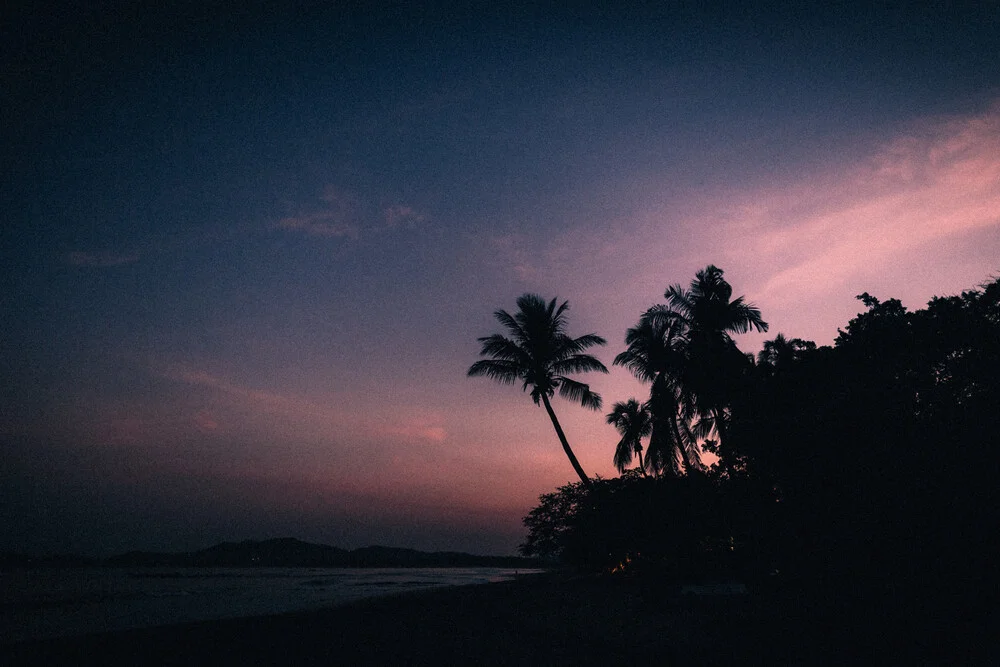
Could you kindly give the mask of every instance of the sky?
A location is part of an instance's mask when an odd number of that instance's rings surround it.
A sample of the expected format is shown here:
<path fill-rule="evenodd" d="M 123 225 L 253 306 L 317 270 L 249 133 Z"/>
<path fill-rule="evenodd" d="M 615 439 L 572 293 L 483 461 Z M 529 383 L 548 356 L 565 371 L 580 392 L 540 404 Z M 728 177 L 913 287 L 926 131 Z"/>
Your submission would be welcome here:
<path fill-rule="evenodd" d="M 760 307 L 771 331 L 738 339 L 750 353 L 779 332 L 828 344 L 859 310 L 862 291 L 919 309 L 933 296 L 959 293 L 1000 274 L 1000 8 L 994 3 L 883 3 L 757 4 L 735 11 L 706 3 L 596 3 L 587 11 L 543 3 L 300 4 L 296 9 L 249 1 L 236 9 L 87 2 L 2 10 L 0 86 L 0 202 L 0 550 L 108 554 L 133 549 L 188 550 L 222 541 L 287 536 L 349 548 L 373 544 L 491 554 L 513 554 L 526 535 L 521 520 L 541 495 L 576 479 L 545 414 L 519 389 L 465 376 L 480 351 L 476 338 L 502 330 L 491 314 L 526 292 L 569 301 L 569 334 L 599 333 L 610 341 L 594 353 L 610 366 L 629 326 L 673 284 L 687 284 L 708 263 L 721 267 L 736 292 Z M 553 405 L 586 472 L 610 478 L 616 434 L 598 413 L 557 398 Z M 621 368 L 582 377 L 611 404 L 648 391 Z"/>

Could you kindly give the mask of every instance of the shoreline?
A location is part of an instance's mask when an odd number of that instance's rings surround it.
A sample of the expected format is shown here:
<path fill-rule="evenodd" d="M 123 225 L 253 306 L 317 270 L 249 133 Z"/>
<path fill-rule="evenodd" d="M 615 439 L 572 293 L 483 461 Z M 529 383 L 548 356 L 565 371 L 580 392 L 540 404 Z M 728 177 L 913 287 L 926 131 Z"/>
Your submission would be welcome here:
<path fill-rule="evenodd" d="M 617 664 L 650 659 L 650 651 L 662 655 L 668 645 L 683 648 L 692 634 L 692 617 L 669 603 L 653 588 L 619 578 L 575 576 L 554 572 L 521 575 L 510 581 L 404 592 L 349 602 L 324 609 L 275 615 L 214 620 L 12 644 L 0 647 L 0 662 L 7 664 L 173 664 L 534 664 L 540 663 Z M 730 599 L 721 606 L 733 606 Z"/>
<path fill-rule="evenodd" d="M 499 582 L 517 575 L 540 571 L 493 568 L 256 568 L 141 568 L 29 569 L 0 571 L 3 601 L 0 605 L 0 646 L 172 625 L 247 617 L 269 616 L 301 611 L 320 611 L 369 597 L 381 597 L 411 590 L 423 590 L 460 585 Z"/>
<path fill-rule="evenodd" d="M 551 572 L 523 576 L 511 581 L 405 592 L 350 602 L 321 610 L 191 623 L 0 646 L 0 665 L 66 665 L 131 664 L 156 665 L 339 665 L 513 665 L 556 664 L 590 665 L 645 664 L 836 664 L 850 657 L 901 660 L 907 655 L 924 660 L 943 649 L 931 635 L 912 635 L 858 609 L 827 607 L 805 597 L 752 593 L 744 595 L 680 595 L 678 587 L 650 579 L 604 576 L 577 576 Z"/>

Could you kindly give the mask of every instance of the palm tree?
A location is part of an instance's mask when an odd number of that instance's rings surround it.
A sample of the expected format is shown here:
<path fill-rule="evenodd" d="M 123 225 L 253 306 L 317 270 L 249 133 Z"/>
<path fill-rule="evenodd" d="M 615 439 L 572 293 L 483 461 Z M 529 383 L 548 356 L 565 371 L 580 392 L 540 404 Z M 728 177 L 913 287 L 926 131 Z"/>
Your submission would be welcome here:
<path fill-rule="evenodd" d="M 780 372 L 801 359 L 804 353 L 811 350 L 815 350 L 816 346 L 814 342 L 796 338 L 788 339 L 780 332 L 774 339 L 763 343 L 763 349 L 757 354 L 757 361 L 760 367 L 765 369 L 769 373 Z"/>
<path fill-rule="evenodd" d="M 479 355 L 490 358 L 478 360 L 468 370 L 468 376 L 487 376 L 507 386 L 522 381 L 524 391 L 530 390 L 530 395 L 536 405 L 543 404 L 564 450 L 578 476 L 585 485 L 590 486 L 590 482 L 569 445 L 549 400 L 558 389 L 560 395 L 589 409 L 600 410 L 602 403 L 600 395 L 591 391 L 589 385 L 569 378 L 565 374 L 590 371 L 608 372 L 606 367 L 597 359 L 583 351 L 593 346 L 606 344 L 606 340 L 594 333 L 571 339 L 565 332 L 568 301 L 557 306 L 557 298 L 547 303 L 539 296 L 525 293 L 517 299 L 518 311 L 513 315 L 501 309 L 494 312 L 494 316 L 507 330 L 508 336 L 495 334 L 477 339 L 483 345 Z"/>
<path fill-rule="evenodd" d="M 638 456 L 639 468 L 643 475 L 647 475 L 642 453 L 643 447 L 640 440 L 650 435 L 652 428 L 652 416 L 646 404 L 640 404 L 635 398 L 631 398 L 626 402 L 616 402 L 612 410 L 607 416 L 607 423 L 613 425 L 622 436 L 616 447 L 614 458 L 614 464 L 620 474 L 624 473 L 627 467 L 632 464 L 633 455 Z"/>
<path fill-rule="evenodd" d="M 700 435 L 704 436 L 714 430 L 720 441 L 725 440 L 726 415 L 725 408 L 735 383 L 749 362 L 736 346 L 731 336 L 748 332 L 752 329 L 762 333 L 768 331 L 768 324 L 762 319 L 760 310 L 742 296 L 732 300 L 733 289 L 723 277 L 724 272 L 712 264 L 697 273 L 689 288 L 685 289 L 678 285 L 668 287 L 664 294 L 668 305 L 656 307 L 650 311 L 654 316 L 681 322 L 685 326 L 688 345 L 686 365 L 681 382 L 693 395 L 695 404 L 702 417 Z"/>
<path fill-rule="evenodd" d="M 693 414 L 693 397 L 680 382 L 685 367 L 687 342 L 685 326 L 679 319 L 653 316 L 647 311 L 636 326 L 627 330 L 625 341 L 628 348 L 616 357 L 613 363 L 628 368 L 637 379 L 651 384 L 649 407 L 651 414 L 651 434 L 646 459 L 646 467 L 657 474 L 666 470 L 677 476 L 681 473 L 679 458 L 688 470 L 702 469 L 696 442 L 688 427 L 689 419 Z"/>

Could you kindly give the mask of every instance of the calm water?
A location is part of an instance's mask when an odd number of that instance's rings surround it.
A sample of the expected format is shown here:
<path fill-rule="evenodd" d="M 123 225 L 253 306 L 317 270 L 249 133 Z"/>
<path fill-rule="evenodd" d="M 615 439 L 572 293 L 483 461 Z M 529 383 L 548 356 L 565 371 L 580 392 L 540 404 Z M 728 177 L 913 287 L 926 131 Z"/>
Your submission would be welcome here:
<path fill-rule="evenodd" d="M 0 643 L 170 624 L 179 622 L 249 616 L 322 608 L 357 599 L 446 586 L 495 582 L 511 578 L 519 571 L 499 568 L 413 568 L 387 569 L 279 568 L 254 569 L 232 568 L 90 568 L 82 569 L 0 570 Z M 535 571 L 519 570 L 523 574 Z"/>

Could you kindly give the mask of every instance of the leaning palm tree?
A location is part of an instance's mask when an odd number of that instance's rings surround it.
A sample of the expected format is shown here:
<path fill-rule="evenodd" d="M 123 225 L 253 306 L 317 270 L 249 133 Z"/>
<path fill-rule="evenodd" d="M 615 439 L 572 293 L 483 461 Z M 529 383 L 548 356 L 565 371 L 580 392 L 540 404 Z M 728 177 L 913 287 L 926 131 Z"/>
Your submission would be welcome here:
<path fill-rule="evenodd" d="M 635 398 L 630 398 L 627 402 L 615 402 L 612 410 L 607 416 L 607 423 L 613 425 L 622 437 L 616 447 L 613 463 L 621 475 L 631 465 L 634 455 L 638 457 L 639 470 L 645 475 L 646 469 L 642 454 L 643 450 L 642 439 L 650 435 L 652 428 L 652 416 L 646 404 L 640 404 Z"/>
<path fill-rule="evenodd" d="M 606 344 L 606 340 L 594 333 L 571 339 L 565 332 L 568 301 L 557 306 L 557 298 L 547 303 L 539 296 L 526 293 L 517 299 L 518 311 L 513 315 L 501 309 L 494 312 L 494 316 L 507 330 L 508 336 L 495 334 L 477 339 L 482 345 L 480 355 L 488 358 L 477 361 L 468 370 L 468 376 L 486 376 L 508 386 L 522 381 L 522 390 L 528 391 L 535 404 L 544 405 L 562 446 L 574 469 L 584 484 L 590 486 L 590 481 L 570 447 L 549 400 L 558 391 L 561 396 L 590 409 L 599 410 L 602 405 L 601 396 L 590 389 L 589 385 L 570 378 L 565 374 L 590 371 L 609 372 L 597 358 L 583 352 L 593 346 Z"/>
<path fill-rule="evenodd" d="M 742 296 L 732 300 L 733 289 L 723 277 L 724 271 L 712 265 L 697 273 L 689 288 L 685 289 L 678 285 L 668 287 L 664 294 L 668 305 L 655 307 L 649 311 L 658 317 L 679 321 L 685 326 L 688 340 L 688 357 L 682 383 L 695 397 L 695 402 L 702 417 L 702 437 L 714 430 L 721 442 L 725 439 L 726 414 L 725 409 L 736 379 L 749 362 L 736 346 L 731 336 L 754 330 L 766 333 L 769 325 L 762 319 L 760 310 Z"/>

